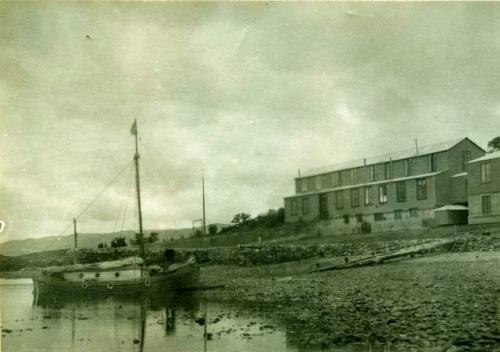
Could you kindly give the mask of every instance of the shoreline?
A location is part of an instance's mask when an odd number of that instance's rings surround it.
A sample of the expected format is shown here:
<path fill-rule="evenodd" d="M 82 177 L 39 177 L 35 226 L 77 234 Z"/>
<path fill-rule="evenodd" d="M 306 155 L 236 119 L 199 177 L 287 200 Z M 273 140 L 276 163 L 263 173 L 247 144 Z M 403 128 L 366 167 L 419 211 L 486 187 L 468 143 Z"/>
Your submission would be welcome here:
<path fill-rule="evenodd" d="M 432 255 L 393 261 L 378 265 L 340 270 L 310 273 L 309 265 L 318 259 L 311 259 L 275 264 L 246 266 L 228 265 L 202 265 L 201 270 L 201 286 L 225 285 L 221 288 L 204 291 L 203 295 L 208 301 L 245 306 L 262 306 L 270 308 L 250 310 L 257 318 L 261 313 L 286 327 L 292 344 L 306 348 L 327 348 L 351 346 L 362 348 L 369 346 L 388 346 L 395 351 L 480 351 L 500 349 L 500 258 L 500 251 L 482 252 L 434 253 Z M 30 278 L 31 271 L 10 272 L 7 278 L 0 272 L 0 277 L 9 279 Z"/>

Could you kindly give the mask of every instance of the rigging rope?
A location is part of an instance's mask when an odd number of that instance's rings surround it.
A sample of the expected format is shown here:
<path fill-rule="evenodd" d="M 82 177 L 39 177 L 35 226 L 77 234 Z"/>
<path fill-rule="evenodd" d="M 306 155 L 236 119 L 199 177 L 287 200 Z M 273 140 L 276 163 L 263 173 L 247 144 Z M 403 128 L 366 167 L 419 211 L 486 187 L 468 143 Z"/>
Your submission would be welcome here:
<path fill-rule="evenodd" d="M 123 212 L 124 212 L 128 202 L 129 189 L 133 174 L 133 167 L 130 167 L 130 171 L 128 176 L 126 180 L 125 186 L 127 187 L 121 202 L 118 213 L 113 228 L 113 232 L 117 232 L 117 231 L 119 227 L 120 223 L 122 223 L 122 218 Z"/>
<path fill-rule="evenodd" d="M 132 164 L 133 160 L 127 163 L 125 167 L 120 170 L 118 174 L 117 174 L 112 178 L 110 182 L 108 182 L 102 191 L 85 207 L 83 211 L 78 214 L 75 218 L 76 219 L 80 218 L 97 200 L 109 187 L 128 167 Z M 51 247 L 56 241 L 60 240 L 61 236 L 72 226 L 72 223 L 69 223 L 56 237 L 54 241 L 50 242 L 46 247 L 44 247 L 43 251 L 47 250 L 47 248 Z"/>
<path fill-rule="evenodd" d="M 122 233 L 124 228 L 126 219 L 127 218 L 129 199 L 130 199 L 129 194 L 130 196 L 130 190 L 132 189 L 133 171 L 132 171 L 130 175 L 129 184 L 128 182 L 126 198 L 125 207 L 123 215 L 121 227 L 120 232 Z"/>

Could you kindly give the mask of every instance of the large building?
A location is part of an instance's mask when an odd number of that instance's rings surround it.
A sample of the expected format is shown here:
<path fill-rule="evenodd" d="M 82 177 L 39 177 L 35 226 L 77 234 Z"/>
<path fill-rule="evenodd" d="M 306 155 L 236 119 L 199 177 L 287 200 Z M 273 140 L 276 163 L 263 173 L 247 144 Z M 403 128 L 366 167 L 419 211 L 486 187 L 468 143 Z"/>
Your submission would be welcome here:
<path fill-rule="evenodd" d="M 500 222 L 500 151 L 496 151 L 471 161 L 467 164 L 467 173 L 469 200 L 468 205 L 469 209 L 468 218 L 471 224 L 477 223 Z"/>
<path fill-rule="evenodd" d="M 467 138 L 435 144 L 373 158 L 369 158 L 312 170 L 295 179 L 295 194 L 285 198 L 285 217 L 287 222 L 320 220 L 324 228 L 336 233 L 373 232 L 395 230 L 436 224 L 435 209 L 462 209 L 468 202 L 467 166 L 469 161 L 482 157 L 486 153 L 483 149 Z"/>

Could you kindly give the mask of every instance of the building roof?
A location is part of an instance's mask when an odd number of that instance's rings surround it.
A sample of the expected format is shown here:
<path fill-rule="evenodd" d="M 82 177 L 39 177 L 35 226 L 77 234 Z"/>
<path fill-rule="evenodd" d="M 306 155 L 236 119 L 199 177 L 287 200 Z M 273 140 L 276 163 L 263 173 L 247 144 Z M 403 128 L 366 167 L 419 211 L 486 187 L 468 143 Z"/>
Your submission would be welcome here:
<path fill-rule="evenodd" d="M 298 193 L 284 198 L 293 198 L 306 196 L 315 194 L 332 192 L 336 191 L 353 189 L 358 188 L 376 185 L 388 183 L 397 182 L 415 179 L 431 177 L 442 173 L 444 171 L 435 171 L 437 172 L 432 172 L 424 174 L 415 175 L 396 178 L 383 180 L 374 181 L 358 184 L 342 186 L 337 187 L 333 188 L 327 188 L 310 192 Z"/>
<path fill-rule="evenodd" d="M 488 160 L 500 158 L 500 151 L 493 151 L 495 152 L 488 153 L 483 156 L 473 160 L 469 161 L 469 163 L 479 162 Z"/>
<path fill-rule="evenodd" d="M 353 168 L 385 162 L 405 159 L 445 151 L 450 149 L 463 140 L 468 138 L 464 138 L 456 139 L 444 142 L 437 143 L 424 146 L 419 146 L 417 155 L 416 148 L 408 149 L 377 156 L 370 157 L 363 159 L 356 160 L 310 169 L 303 173 L 299 178 L 322 174 Z"/>
<path fill-rule="evenodd" d="M 468 210 L 468 207 L 460 205 L 446 205 L 439 208 L 434 209 L 434 211 L 448 211 L 452 210 L 459 211 L 463 211 Z"/>

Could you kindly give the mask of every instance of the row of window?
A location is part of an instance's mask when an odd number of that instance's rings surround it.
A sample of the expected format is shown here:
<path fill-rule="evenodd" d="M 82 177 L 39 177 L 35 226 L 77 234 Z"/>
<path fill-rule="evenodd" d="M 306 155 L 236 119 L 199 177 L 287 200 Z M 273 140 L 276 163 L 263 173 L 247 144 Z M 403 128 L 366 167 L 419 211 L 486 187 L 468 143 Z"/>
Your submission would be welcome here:
<path fill-rule="evenodd" d="M 365 206 L 369 206 L 374 204 L 374 194 L 373 196 L 374 186 L 368 186 L 361 188 L 355 188 L 350 190 L 351 207 L 355 208 L 360 206 L 360 191 L 363 190 L 363 201 Z M 424 177 L 416 180 L 416 190 L 417 188 L 416 196 L 417 200 L 424 200 L 428 198 L 427 191 L 427 181 Z M 406 181 L 401 181 L 396 183 L 396 196 L 397 202 L 406 202 L 407 198 L 406 185 Z M 386 204 L 388 201 L 388 193 L 387 184 L 378 185 L 378 204 Z M 344 209 L 344 191 L 340 190 L 335 192 L 335 205 L 336 209 Z M 310 201 L 308 197 L 304 197 L 301 201 L 302 214 L 307 216 L 310 212 Z M 298 199 L 291 199 L 291 215 L 297 215 L 298 211 Z"/>
<path fill-rule="evenodd" d="M 386 220 L 385 213 L 374 213 L 374 220 L 377 221 L 382 221 Z M 419 214 L 418 209 L 414 208 L 410 209 L 409 208 L 409 213 L 410 217 L 414 218 L 419 216 Z M 395 210 L 394 213 L 394 219 L 397 220 L 401 220 L 402 216 L 403 210 Z M 357 214 L 355 215 L 356 223 L 362 223 L 364 219 L 363 218 L 363 214 Z M 349 224 L 350 222 L 350 217 L 349 215 L 345 215 L 344 214 L 343 219 L 344 224 Z"/>
<path fill-rule="evenodd" d="M 417 200 L 423 200 L 427 199 L 427 181 L 424 177 L 416 180 L 417 195 L 416 196 Z M 396 196 L 397 202 L 406 202 L 407 198 L 406 185 L 406 181 L 401 181 L 396 183 Z M 374 204 L 373 186 L 362 187 L 364 198 L 364 205 L 369 206 Z M 387 184 L 378 185 L 378 204 L 386 204 L 388 201 L 388 193 Z M 361 188 L 355 188 L 350 190 L 351 196 L 351 207 L 360 207 L 360 192 Z M 335 199 L 336 209 L 344 209 L 344 198 L 343 191 L 335 191 Z"/>
<path fill-rule="evenodd" d="M 316 176 L 313 184 L 311 183 L 312 188 L 308 186 L 308 181 L 306 178 L 297 180 L 299 184 L 298 190 L 301 192 L 314 191 L 326 188 L 328 187 L 322 184 L 322 175 Z M 347 184 L 343 183 L 340 174 L 340 170 L 331 174 L 331 180 L 328 181 L 333 188 L 340 187 Z M 383 178 L 384 180 L 391 179 L 393 175 L 392 168 L 392 161 L 384 163 L 383 171 L 384 169 Z M 428 171 L 433 172 L 437 171 L 437 163 L 435 154 L 430 154 L 428 157 Z M 467 162 L 471 160 L 471 151 L 467 150 L 462 151 L 462 171 L 465 171 Z M 350 169 L 350 179 L 348 184 L 351 185 L 358 183 L 358 172 L 359 168 Z M 412 166 L 411 159 L 404 159 L 404 177 L 410 176 L 412 172 Z M 369 165 L 369 181 L 372 182 L 377 181 L 375 165 Z"/>
<path fill-rule="evenodd" d="M 98 272 L 97 272 L 93 275 L 97 278 L 101 277 L 100 276 L 100 273 Z M 115 272 L 115 277 L 119 278 L 118 277 L 120 276 L 120 272 Z M 84 274 L 83 273 L 79 273 L 79 278 L 83 278 L 84 276 Z"/>

